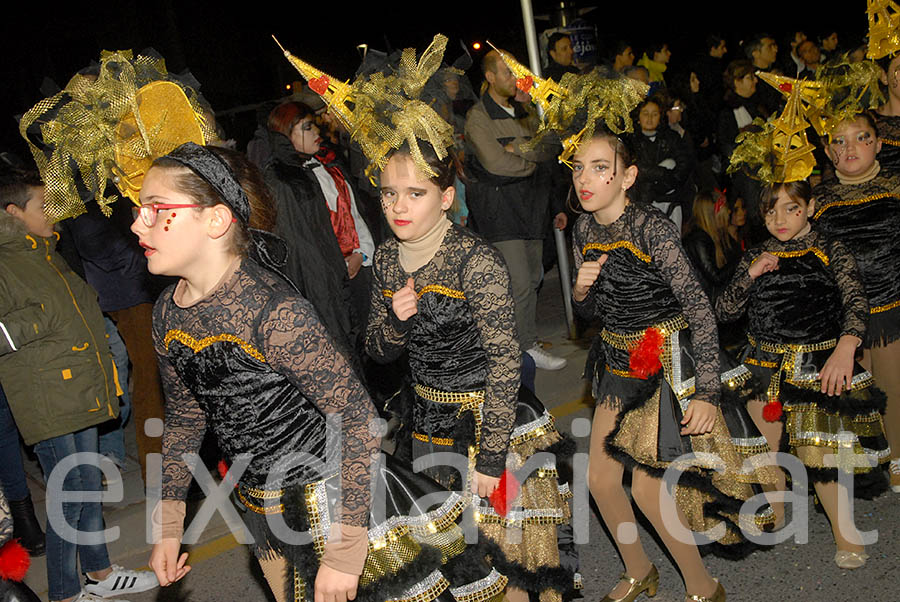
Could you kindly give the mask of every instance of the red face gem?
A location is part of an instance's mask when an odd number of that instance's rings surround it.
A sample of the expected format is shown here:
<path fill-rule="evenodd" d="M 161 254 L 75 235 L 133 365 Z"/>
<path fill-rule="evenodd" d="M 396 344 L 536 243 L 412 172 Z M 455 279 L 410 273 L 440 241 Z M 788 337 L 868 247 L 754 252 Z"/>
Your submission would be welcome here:
<path fill-rule="evenodd" d="M 533 85 L 533 77 L 529 75 L 523 78 L 518 78 L 516 82 L 516 87 L 524 92 L 528 93 Z"/>
<path fill-rule="evenodd" d="M 168 225 L 167 227 L 166 225 L 164 228 L 164 231 L 168 231 L 169 229 Z"/>
<path fill-rule="evenodd" d="M 792 91 L 792 84 L 786 82 L 779 85 L 779 90 L 789 93 Z"/>
<path fill-rule="evenodd" d="M 322 77 L 310 79 L 308 83 L 309 88 L 315 92 L 320 95 L 324 95 L 328 88 L 330 82 L 328 77 L 325 75 L 320 76 Z"/>
<path fill-rule="evenodd" d="M 166 222 L 168 224 L 170 224 L 172 220 L 171 219 L 167 219 Z"/>
<path fill-rule="evenodd" d="M 176 213 L 174 211 L 171 215 L 171 217 L 174 217 L 172 218 L 176 217 Z"/>

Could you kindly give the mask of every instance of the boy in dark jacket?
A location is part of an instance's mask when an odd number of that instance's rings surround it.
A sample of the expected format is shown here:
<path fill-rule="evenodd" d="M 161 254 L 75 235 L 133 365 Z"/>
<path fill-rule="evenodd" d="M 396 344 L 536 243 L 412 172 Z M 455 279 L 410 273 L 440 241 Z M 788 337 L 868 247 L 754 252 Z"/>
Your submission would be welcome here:
<path fill-rule="evenodd" d="M 98 455 L 97 425 L 118 415 L 118 384 L 95 291 L 75 275 L 54 249 L 58 238 L 44 212 L 44 188 L 37 176 L 15 172 L 0 179 L 0 259 L 0 378 L 15 420 L 26 444 L 33 444 L 48 483 L 57 465 L 73 453 L 95 454 L 90 461 L 77 464 L 62 475 L 62 491 L 102 492 Z M 53 502 L 61 493 L 58 487 L 48 486 L 48 520 L 46 536 L 49 600 L 89 602 L 113 594 L 144 591 L 158 586 L 154 573 L 130 571 L 110 565 L 105 542 L 87 545 L 81 540 L 104 529 L 101 502 Z M 76 568 L 77 557 L 87 578 L 83 590 Z"/>

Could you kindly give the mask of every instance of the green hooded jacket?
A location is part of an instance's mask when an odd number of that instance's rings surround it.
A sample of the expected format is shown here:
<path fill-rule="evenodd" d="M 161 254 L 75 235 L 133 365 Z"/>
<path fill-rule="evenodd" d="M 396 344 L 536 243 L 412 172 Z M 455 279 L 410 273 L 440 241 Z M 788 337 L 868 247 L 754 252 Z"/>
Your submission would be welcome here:
<path fill-rule="evenodd" d="M 55 249 L 57 237 L 43 238 L 29 235 L 21 221 L 0 210 L 0 380 L 19 430 L 27 445 L 97 425 L 118 415 L 118 385 L 115 368 L 106 338 L 104 320 L 98 304 L 96 292 L 71 270 Z"/>

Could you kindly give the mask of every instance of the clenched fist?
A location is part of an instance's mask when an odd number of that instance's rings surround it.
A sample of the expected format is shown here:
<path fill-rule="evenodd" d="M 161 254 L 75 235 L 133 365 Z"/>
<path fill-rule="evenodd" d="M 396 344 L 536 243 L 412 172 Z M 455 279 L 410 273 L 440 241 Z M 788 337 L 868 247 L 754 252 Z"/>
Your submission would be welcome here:
<path fill-rule="evenodd" d="M 602 267 L 609 257 L 605 254 L 595 261 L 585 261 L 581 266 L 578 272 L 573 290 L 573 298 L 578 302 L 582 302 L 599 276 Z"/>
<path fill-rule="evenodd" d="M 394 313 L 400 321 L 406 321 L 411 317 L 417 313 L 418 296 L 415 290 L 414 280 L 410 277 L 405 286 L 394 293 L 392 300 L 392 308 Z"/>

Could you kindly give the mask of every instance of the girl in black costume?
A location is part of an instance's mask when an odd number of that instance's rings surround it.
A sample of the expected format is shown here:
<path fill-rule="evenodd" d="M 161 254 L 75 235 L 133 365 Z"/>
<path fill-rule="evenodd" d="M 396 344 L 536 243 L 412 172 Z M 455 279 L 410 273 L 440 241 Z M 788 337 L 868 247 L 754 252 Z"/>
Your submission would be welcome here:
<path fill-rule="evenodd" d="M 887 396 L 884 418 L 885 435 L 891 447 L 890 477 L 892 490 L 900 494 L 900 358 L 900 236 L 900 174 L 882 169 L 876 157 L 882 145 L 872 117 L 867 111 L 835 128 L 825 152 L 834 165 L 836 178 L 822 184 L 814 190 L 813 195 L 817 201 L 813 219 L 819 232 L 843 243 L 853 255 L 858 265 L 869 308 L 868 327 L 864 336 L 862 365 L 871 371 L 879 387 Z"/>
<path fill-rule="evenodd" d="M 603 601 L 632 601 L 642 593 L 654 596 L 660 579 L 636 535 L 634 513 L 622 483 L 624 467 L 633 468 L 632 495 L 678 565 L 684 579 L 688 601 L 725 601 L 725 589 L 708 574 L 693 538 L 678 537 L 671 527 L 678 522 L 700 532 L 721 521 L 729 530 L 717 543 L 734 545 L 742 540 L 738 529 L 756 529 L 754 517 L 738 517 L 738 507 L 753 494 L 749 482 L 775 479 L 758 469 L 754 475 L 741 472 L 742 456 L 767 451 L 764 440 L 732 404 L 720 403 L 720 389 L 734 392 L 750 375 L 743 367 L 719 375 L 719 353 L 714 314 L 682 248 L 676 227 L 660 212 L 629 200 L 628 192 L 638 174 L 635 162 L 623 140 L 598 128 L 595 136 L 580 143 L 573 158 L 573 185 L 586 214 L 579 217 L 574 230 L 576 281 L 572 294 L 576 311 L 586 319 L 600 319 L 604 328 L 593 344 L 588 368 L 597 401 L 591 438 L 589 487 L 625 564 L 625 574 Z M 661 506 L 662 474 L 669 466 L 683 471 L 674 496 L 678 517 L 666 514 Z M 675 462 L 691 451 L 699 455 L 694 469 Z M 723 472 L 714 474 L 708 458 L 714 458 Z"/>
<path fill-rule="evenodd" d="M 732 322 L 746 311 L 749 316 L 749 345 L 743 361 L 765 389 L 760 399 L 750 401 L 747 408 L 772 449 L 786 447 L 805 464 L 815 485 L 815 491 L 831 523 L 837 547 L 835 562 L 843 569 L 861 568 L 868 557 L 853 524 L 846 489 L 837 483 L 838 469 L 860 474 L 887 460 L 889 451 L 884 437 L 880 412 L 884 409 L 884 394 L 874 387 L 871 375 L 854 362 L 854 353 L 865 337 L 869 309 L 854 258 L 846 246 L 811 229 L 809 218 L 816 210 L 807 181 L 773 184 L 763 192 L 762 207 L 764 219 L 772 237 L 744 255 L 730 284 L 715 303 L 719 320 Z M 848 447 L 855 453 L 874 459 L 873 465 L 829 467 L 825 458 L 836 457 L 837 447 Z M 783 503 L 772 501 L 779 522 L 784 520 Z M 838 434 L 843 431 L 852 434 L 852 440 L 841 444 Z M 785 490 L 784 476 L 779 473 L 778 490 Z M 786 431 L 787 441 L 780 443 Z"/>
<path fill-rule="evenodd" d="M 380 176 L 381 197 L 386 218 L 396 237 L 384 243 L 376 252 L 367 350 L 378 361 L 390 361 L 407 350 L 415 394 L 408 422 L 414 459 L 441 452 L 456 452 L 463 466 L 432 466 L 425 472 L 452 490 L 470 489 L 481 533 L 487 536 L 494 566 L 509 578 L 511 602 L 528 601 L 527 589 L 539 593 L 541 602 L 559 601 L 572 586 L 573 574 L 560 566 L 556 526 L 568 521 L 567 491 L 558 484 L 554 455 L 547 453 L 539 469 L 517 477 L 523 481 L 520 495 L 506 488 L 505 480 L 537 452 L 559 452 L 563 442 L 549 413 L 528 390 L 520 386 L 521 353 L 518 346 L 508 274 L 502 256 L 482 238 L 450 222 L 445 214 L 454 201 L 454 168 L 450 158 L 439 161 L 428 143 L 418 143 L 435 177 L 424 176 L 412 159 L 407 145 L 392 154 Z M 505 509 L 483 504 L 479 498 L 506 496 Z M 520 542 L 507 538 L 521 528 Z"/>
<path fill-rule="evenodd" d="M 426 513 L 418 504 L 423 495 L 441 494 L 437 487 L 377 456 L 379 439 L 371 430 L 376 411 L 343 355 L 337 352 L 311 306 L 276 270 L 286 252 L 278 242 L 251 228 L 251 205 L 263 202 L 234 176 L 248 173 L 246 160 L 236 153 L 188 143 L 155 162 L 141 187 L 141 206 L 132 228 L 146 251 L 150 272 L 181 277 L 159 299 L 154 310 L 153 333 L 167 399 L 163 452 L 162 500 L 155 513 L 160 529 L 149 563 L 165 586 L 187 574 L 186 554 L 179 555 L 185 496 L 191 477 L 185 455 L 196 453 L 207 425 L 213 430 L 224 453 L 238 471 L 236 491 L 257 556 L 277 601 L 342 602 L 351 599 L 383 602 L 390 599 L 451 600 L 462 595 L 481 594 L 488 601 L 496 597 L 483 583 L 501 578 L 465 554 L 466 546 L 456 521 L 464 504 L 459 496 L 445 495 L 441 507 Z M 288 530 L 311 534 L 311 539 L 287 540 Z"/>

